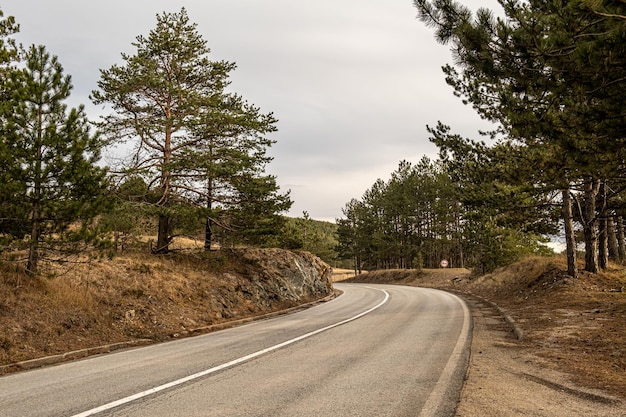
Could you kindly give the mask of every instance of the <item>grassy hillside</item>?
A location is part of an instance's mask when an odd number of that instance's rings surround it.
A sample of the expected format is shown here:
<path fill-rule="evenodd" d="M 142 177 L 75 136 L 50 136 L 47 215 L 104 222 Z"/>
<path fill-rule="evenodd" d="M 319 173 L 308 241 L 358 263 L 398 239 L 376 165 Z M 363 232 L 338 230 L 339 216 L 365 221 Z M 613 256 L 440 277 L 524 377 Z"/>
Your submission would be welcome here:
<path fill-rule="evenodd" d="M 165 340 L 203 331 L 209 326 L 218 325 L 242 318 L 259 315 L 291 307 L 328 295 L 330 291 L 330 268 L 309 254 L 267 249 L 247 249 L 169 255 L 164 257 L 142 254 L 128 254 L 111 259 L 74 264 L 71 268 L 65 267 L 46 277 L 28 277 L 7 264 L 0 264 L 0 365 L 97 346 L 136 339 Z M 318 282 L 313 283 L 299 276 L 294 286 L 278 277 L 286 277 L 293 271 L 301 274 L 320 275 Z"/>

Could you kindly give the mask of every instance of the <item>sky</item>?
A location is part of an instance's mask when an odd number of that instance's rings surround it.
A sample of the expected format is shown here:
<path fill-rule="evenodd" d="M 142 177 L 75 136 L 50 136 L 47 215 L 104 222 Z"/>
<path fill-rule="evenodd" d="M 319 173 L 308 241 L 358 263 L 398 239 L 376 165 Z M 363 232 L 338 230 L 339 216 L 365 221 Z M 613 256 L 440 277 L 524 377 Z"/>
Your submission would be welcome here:
<path fill-rule="evenodd" d="M 108 111 L 92 104 L 88 96 L 97 86 L 101 70 L 123 62 L 120 53 L 135 54 L 133 43 L 138 35 L 147 35 L 156 25 L 156 15 L 165 12 L 179 12 L 183 6 L 211 50 L 210 59 L 236 62 L 237 68 L 230 76 L 230 89 L 266 113 L 272 112 L 278 120 L 277 130 L 268 137 L 276 141 L 267 153 L 274 158 L 265 171 L 275 176 L 282 192 L 289 191 L 294 204 L 287 215 L 301 218 L 305 210 L 311 218 L 333 222 L 342 216 L 342 210 L 352 198 L 358 198 L 380 178 L 386 181 L 402 159 L 416 164 L 424 155 L 435 160 L 438 149 L 430 143 L 426 125 L 435 126 L 440 120 L 462 136 L 478 138 L 478 131 L 489 127 L 469 106 L 465 106 L 445 82 L 441 66 L 453 62 L 449 47 L 436 43 L 433 30 L 419 21 L 412 0 L 118 0 L 96 1 L 74 0 L 0 0 L 0 7 L 6 16 L 14 16 L 20 25 L 18 40 L 25 46 L 44 45 L 49 53 L 57 56 L 67 75 L 71 75 L 74 88 L 68 104 L 73 107 L 83 104 L 90 119 L 97 120 Z M 464 4 L 475 10 L 479 7 L 499 8 L 495 1 L 464 0 Z M 106 163 L 114 154 L 104 154 Z"/>

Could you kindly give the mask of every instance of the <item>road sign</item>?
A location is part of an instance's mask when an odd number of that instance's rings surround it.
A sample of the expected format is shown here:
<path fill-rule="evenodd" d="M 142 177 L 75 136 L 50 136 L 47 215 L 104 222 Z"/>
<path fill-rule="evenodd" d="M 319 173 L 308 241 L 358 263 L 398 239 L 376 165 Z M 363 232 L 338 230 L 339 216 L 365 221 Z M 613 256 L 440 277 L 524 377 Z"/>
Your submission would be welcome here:
<path fill-rule="evenodd" d="M 448 261 L 444 259 L 445 260 L 441 260 L 440 265 L 442 268 L 446 268 L 448 265 Z"/>

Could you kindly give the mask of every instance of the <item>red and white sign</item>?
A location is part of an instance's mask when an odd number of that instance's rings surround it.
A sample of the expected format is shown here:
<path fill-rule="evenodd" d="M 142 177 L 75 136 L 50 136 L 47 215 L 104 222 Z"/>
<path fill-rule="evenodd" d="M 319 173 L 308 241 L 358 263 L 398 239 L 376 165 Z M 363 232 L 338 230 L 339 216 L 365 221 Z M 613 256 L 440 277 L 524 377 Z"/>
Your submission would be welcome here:
<path fill-rule="evenodd" d="M 443 269 L 444 268 L 448 267 L 448 261 L 444 259 L 445 260 L 441 260 L 440 265 Z"/>

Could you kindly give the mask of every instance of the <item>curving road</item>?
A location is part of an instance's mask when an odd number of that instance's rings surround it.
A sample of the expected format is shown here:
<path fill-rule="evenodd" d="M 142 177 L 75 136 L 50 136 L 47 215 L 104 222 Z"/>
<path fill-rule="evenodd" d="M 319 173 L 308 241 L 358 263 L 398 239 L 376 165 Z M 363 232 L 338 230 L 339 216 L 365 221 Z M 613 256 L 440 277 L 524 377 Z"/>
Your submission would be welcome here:
<path fill-rule="evenodd" d="M 411 287 L 363 284 L 335 284 L 344 294 L 335 300 L 295 313 L 201 336 L 96 357 L 52 367 L 0 377 L 0 417 L 52 416 L 77 417 L 96 416 L 286 416 L 452 416 L 465 373 L 469 351 L 471 319 L 465 304 L 456 296 L 436 290 Z"/>

